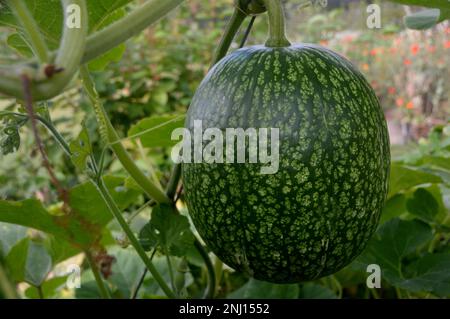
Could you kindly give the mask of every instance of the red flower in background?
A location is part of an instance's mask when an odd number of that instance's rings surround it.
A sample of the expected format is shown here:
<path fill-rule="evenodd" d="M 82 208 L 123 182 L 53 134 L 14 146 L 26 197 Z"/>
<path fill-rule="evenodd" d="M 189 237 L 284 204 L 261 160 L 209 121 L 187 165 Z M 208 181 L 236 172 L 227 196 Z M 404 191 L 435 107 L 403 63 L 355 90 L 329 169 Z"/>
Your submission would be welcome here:
<path fill-rule="evenodd" d="M 398 98 L 397 97 L 396 102 L 397 107 L 402 107 L 404 105 L 404 101 L 403 98 Z"/>
<path fill-rule="evenodd" d="M 411 45 L 410 49 L 412 54 L 415 55 L 420 51 L 420 46 L 418 44 L 415 44 Z"/>
<path fill-rule="evenodd" d="M 450 41 L 446 41 L 444 44 L 444 46 L 447 50 L 448 49 L 450 48 Z"/>
<path fill-rule="evenodd" d="M 408 66 L 412 64 L 412 61 L 409 59 L 404 59 L 403 64 L 406 66 Z"/>
<path fill-rule="evenodd" d="M 395 87 L 390 87 L 388 89 L 388 93 L 391 95 L 393 95 L 397 92 L 396 91 Z"/>
<path fill-rule="evenodd" d="M 428 52 L 433 53 L 436 51 L 436 46 L 430 45 L 432 46 L 428 46 L 427 49 Z"/>
<path fill-rule="evenodd" d="M 411 101 L 410 101 L 406 104 L 406 108 L 409 109 L 413 109 L 414 107 L 414 103 Z"/>
<path fill-rule="evenodd" d="M 374 50 L 373 48 L 370 52 L 370 55 L 373 56 L 377 55 L 378 51 L 375 47 Z"/>

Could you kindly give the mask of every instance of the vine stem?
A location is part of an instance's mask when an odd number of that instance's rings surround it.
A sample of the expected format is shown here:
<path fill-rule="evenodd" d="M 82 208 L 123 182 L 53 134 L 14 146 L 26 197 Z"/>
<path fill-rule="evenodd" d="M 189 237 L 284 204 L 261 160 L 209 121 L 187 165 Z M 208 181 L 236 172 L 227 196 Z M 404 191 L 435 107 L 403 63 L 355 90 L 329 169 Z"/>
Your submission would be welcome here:
<path fill-rule="evenodd" d="M 31 14 L 28 9 L 25 2 L 22 0 L 10 0 L 6 2 L 12 10 L 17 19 L 22 25 L 29 40 L 33 51 L 41 63 L 45 64 L 49 62 L 49 54 L 47 46 L 40 32 L 36 22 Z"/>
<path fill-rule="evenodd" d="M 235 8 L 234 12 L 227 25 L 223 36 L 220 42 L 212 61 L 212 66 L 213 66 L 224 57 L 227 53 L 231 45 L 234 38 L 241 26 L 247 15 L 239 8 Z"/>
<path fill-rule="evenodd" d="M 96 282 L 99 289 L 100 294 L 103 299 L 111 299 L 111 296 L 108 290 L 105 285 L 104 281 L 101 275 L 97 265 L 93 257 L 91 252 L 87 251 L 85 251 L 85 255 L 94 276 Z"/>
<path fill-rule="evenodd" d="M 80 74 L 86 91 L 95 110 L 97 121 L 99 125 L 102 137 L 108 144 L 123 166 L 130 175 L 144 191 L 149 196 L 159 203 L 170 203 L 171 201 L 164 192 L 157 186 L 141 171 L 123 146 L 119 141 L 119 137 L 111 123 L 96 91 L 88 70 L 86 66 L 82 66 Z"/>
<path fill-rule="evenodd" d="M 66 5 L 71 3 L 80 5 L 81 11 L 81 29 L 73 28 L 71 32 L 66 28 L 63 34 L 63 39 L 60 48 L 64 46 L 64 50 L 58 51 L 56 59 L 56 66 L 64 66 L 64 71 L 47 80 L 37 83 L 33 91 L 33 96 L 36 101 L 45 100 L 52 98 L 61 93 L 64 88 L 74 75 L 80 64 L 84 64 L 107 52 L 140 32 L 164 16 L 179 5 L 186 0 L 149 0 L 132 11 L 125 17 L 98 31 L 87 37 L 88 24 L 87 19 L 88 16 L 84 0 L 63 0 L 64 8 L 65 13 Z M 0 69 L 0 92 L 18 98 L 22 97 L 20 82 L 17 76 L 25 72 L 33 73 L 35 71 L 32 66 L 37 62 L 34 58 L 21 65 L 17 65 Z M 76 55 L 77 61 L 74 69 L 74 64 L 66 64 L 66 60 L 72 55 Z M 56 54 L 53 51 L 50 55 L 50 61 L 54 58 Z M 57 64 L 62 61 L 64 64 Z"/>
<path fill-rule="evenodd" d="M 268 47 L 289 47 L 291 44 L 286 37 L 285 23 L 285 19 L 283 7 L 280 0 L 262 0 L 262 1 L 267 9 L 269 18 L 269 39 L 267 40 L 265 45 Z"/>
<path fill-rule="evenodd" d="M 49 78 L 44 81 L 34 81 L 41 76 L 38 71 L 29 66 L 25 68 L 16 68 L 7 72 L 3 71 L 0 77 L 0 91 L 8 95 L 16 97 L 20 99 L 24 99 L 24 94 L 21 84 L 21 77 L 25 74 L 32 80 L 33 84 L 31 92 L 35 101 L 49 99 L 61 93 L 69 83 L 77 71 L 85 50 L 86 39 L 88 27 L 88 14 L 85 0 L 62 0 L 64 14 L 66 20 L 68 13 L 68 6 L 77 4 L 80 8 L 80 28 L 72 28 L 65 23 L 63 30 L 60 46 L 55 58 L 55 68 L 61 68 L 61 72 L 54 74 Z"/>
<path fill-rule="evenodd" d="M 127 236 L 131 244 L 134 248 L 154 278 L 158 283 L 166 295 L 170 298 L 176 298 L 176 296 L 166 283 L 163 277 L 162 277 L 149 258 L 123 216 L 120 210 L 117 206 L 104 184 L 103 180 L 100 178 L 95 181 L 93 181 L 115 218 Z"/>

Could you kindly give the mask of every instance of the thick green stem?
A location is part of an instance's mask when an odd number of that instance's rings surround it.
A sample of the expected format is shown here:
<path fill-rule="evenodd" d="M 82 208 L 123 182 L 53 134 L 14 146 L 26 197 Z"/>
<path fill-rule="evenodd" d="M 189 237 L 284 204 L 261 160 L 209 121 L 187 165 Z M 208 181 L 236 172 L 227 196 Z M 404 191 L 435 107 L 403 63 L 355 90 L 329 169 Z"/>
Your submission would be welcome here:
<path fill-rule="evenodd" d="M 217 49 L 214 57 L 212 62 L 212 66 L 213 66 L 224 57 L 227 53 L 237 32 L 238 32 L 242 24 L 246 17 L 246 14 L 240 9 L 236 8 L 226 27 L 226 29 Z"/>
<path fill-rule="evenodd" d="M 183 2 L 184 0 L 150 0 L 135 9 L 122 19 L 87 37 L 86 44 L 84 40 L 80 39 L 70 40 L 71 46 L 70 50 L 64 50 L 75 53 L 80 55 L 80 60 L 76 66 L 86 63 L 107 52 L 143 30 L 164 16 Z M 12 96 L 22 98 L 22 88 L 20 82 L 20 75 L 24 72 L 33 72 L 31 65 L 35 65 L 37 61 L 32 59 L 21 66 L 6 67 L 0 70 L 0 92 Z M 74 73 L 74 71 L 67 81 L 67 76 L 63 75 L 70 68 L 65 64 L 55 64 L 59 67 L 64 67 L 64 72 L 56 75 L 52 78 L 42 82 L 36 83 L 33 89 L 33 96 L 35 101 L 37 101 L 49 99 L 61 93 L 72 77 Z M 82 9 L 81 29 L 73 28 L 74 32 L 81 34 L 87 32 L 87 15 L 85 10 L 85 6 L 80 6 Z M 84 3 L 84 1 L 78 0 L 71 0 L 70 2 L 75 4 Z M 51 57 L 56 56 L 52 52 Z M 61 59 L 56 59 L 56 61 L 61 61 Z"/>
<path fill-rule="evenodd" d="M 161 18 L 181 4 L 185 0 L 149 0 L 142 5 L 131 12 L 124 18 L 97 32 L 88 38 L 87 47 L 83 57 L 83 62 L 85 63 L 97 57 L 134 36 Z"/>
<path fill-rule="evenodd" d="M 31 14 L 26 5 L 25 1 L 21 0 L 9 0 L 7 3 L 14 13 L 18 20 L 22 25 L 26 34 L 33 51 L 39 60 L 41 64 L 45 64 L 49 62 L 49 54 L 47 46 L 40 32 L 36 22 L 34 18 Z"/>
<path fill-rule="evenodd" d="M 62 68 L 61 72 L 54 74 L 49 79 L 40 82 L 34 80 L 31 90 L 34 101 L 49 99 L 61 93 L 70 82 L 77 71 L 84 53 L 87 33 L 88 29 L 88 14 L 85 0 L 62 0 L 63 6 L 63 11 L 67 17 L 68 12 L 67 7 L 74 4 L 80 6 L 80 28 L 73 28 L 64 23 L 63 33 L 60 46 L 55 59 L 55 68 Z M 23 90 L 22 79 L 24 73 L 33 80 L 38 76 L 39 71 L 35 70 L 33 75 L 32 68 L 28 67 L 24 68 L 12 69 L 7 75 L 3 70 L 0 79 L 0 92 L 13 96 L 23 100 L 25 98 Z"/>
<path fill-rule="evenodd" d="M 93 274 L 99 290 L 100 294 L 100 296 L 104 299 L 111 299 L 110 293 L 109 292 L 105 285 L 104 281 L 100 273 L 96 263 L 92 255 L 89 251 L 86 251 L 85 254 L 87 260 L 89 264 Z"/>
<path fill-rule="evenodd" d="M 164 279 L 157 270 L 144 250 L 123 216 L 120 210 L 109 193 L 101 178 L 94 182 L 94 183 L 117 221 L 128 238 L 128 239 L 154 278 L 158 283 L 166 295 L 170 298 L 176 298 L 176 296 L 166 283 Z"/>
<path fill-rule="evenodd" d="M 269 39 L 267 40 L 265 45 L 268 47 L 289 47 L 291 44 L 286 36 L 285 23 L 285 19 L 283 7 L 280 0 L 262 0 L 264 4 L 268 11 L 269 21 Z"/>
<path fill-rule="evenodd" d="M 85 89 L 95 110 L 95 112 L 102 136 L 106 141 L 124 168 L 143 190 L 149 196 L 159 203 L 169 203 L 171 202 L 167 195 L 148 178 L 139 168 L 121 143 L 118 135 L 111 123 L 103 107 L 89 74 L 88 68 L 84 66 L 81 70 L 81 75 Z"/>

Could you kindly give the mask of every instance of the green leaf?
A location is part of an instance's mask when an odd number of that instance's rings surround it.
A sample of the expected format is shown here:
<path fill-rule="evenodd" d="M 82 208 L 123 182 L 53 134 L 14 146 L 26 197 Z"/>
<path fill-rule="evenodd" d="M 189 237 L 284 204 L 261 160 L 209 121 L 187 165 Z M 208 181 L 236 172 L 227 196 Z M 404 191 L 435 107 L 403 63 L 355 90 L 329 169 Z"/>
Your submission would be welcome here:
<path fill-rule="evenodd" d="M 112 216 L 108 208 L 100 194 L 91 182 L 88 182 L 74 187 L 69 194 L 69 205 L 72 209 L 71 214 L 66 214 L 57 210 L 51 214 L 43 207 L 40 201 L 31 199 L 17 202 L 0 200 L 0 222 L 5 222 L 24 226 L 36 229 L 52 235 L 59 239 L 63 239 L 79 247 L 88 248 L 94 245 L 98 244 L 104 234 L 104 227 L 112 220 Z M 113 197 L 118 203 L 119 207 L 123 208 L 139 197 L 141 193 L 135 190 L 130 190 L 121 186 L 124 182 L 124 178 L 112 177 L 105 177 L 104 180 Z"/>
<path fill-rule="evenodd" d="M 132 126 L 128 133 L 128 136 L 138 136 L 141 140 L 143 146 L 148 148 L 157 147 L 170 147 L 179 142 L 171 140 L 171 135 L 174 129 L 184 127 L 185 115 L 166 115 L 164 116 L 153 116 L 139 121 L 136 125 Z"/>
<path fill-rule="evenodd" d="M 366 268 L 368 264 L 376 264 L 380 265 L 382 272 L 382 278 L 394 285 L 398 284 L 404 280 L 404 275 L 402 271 L 402 263 L 405 257 L 409 256 L 417 249 L 432 239 L 432 234 L 430 226 L 417 220 L 405 221 L 398 218 L 394 218 L 379 227 L 377 232 L 362 255 L 358 258 L 358 262 L 362 264 L 362 268 Z"/>
<path fill-rule="evenodd" d="M 57 264 L 70 258 L 82 252 L 81 248 L 71 245 L 68 241 L 62 240 L 51 235 L 47 235 L 44 241 L 46 248 L 50 255 L 52 259 L 53 264 Z"/>
<path fill-rule="evenodd" d="M 19 116 L 13 115 L 9 113 L 4 112 L 0 112 L 0 154 L 6 155 L 14 152 L 19 149 L 21 141 L 19 132 L 20 128 L 24 126 L 27 123 L 28 119 L 26 116 Z"/>
<path fill-rule="evenodd" d="M 52 262 L 51 257 L 47 251 L 42 243 L 38 243 L 31 241 L 30 242 L 27 255 L 24 280 L 28 283 L 36 287 L 40 286 L 45 280 L 52 268 Z"/>
<path fill-rule="evenodd" d="M 56 217 L 49 214 L 43 207 L 41 201 L 30 199 L 17 202 L 0 200 L 0 221 L 19 225 L 32 228 L 64 238 L 65 236 L 64 228 L 57 224 Z"/>
<path fill-rule="evenodd" d="M 433 222 L 436 216 L 439 212 L 439 205 L 433 195 L 424 188 L 418 188 L 414 193 L 412 198 L 407 200 L 406 206 L 409 212 L 414 215 L 427 222 Z"/>
<path fill-rule="evenodd" d="M 9 46 L 14 49 L 21 55 L 27 58 L 31 58 L 34 54 L 32 50 L 30 49 L 30 45 L 27 44 L 19 34 L 15 33 L 8 36 L 7 41 L 8 46 Z"/>
<path fill-rule="evenodd" d="M 299 298 L 304 299 L 336 299 L 339 297 L 329 288 L 315 283 L 309 282 L 311 283 L 306 283 L 301 285 L 300 288 Z"/>
<path fill-rule="evenodd" d="M 68 276 L 63 276 L 61 277 L 55 277 L 48 280 L 44 282 L 41 286 L 42 292 L 45 299 L 53 298 L 57 296 L 58 291 L 65 287 L 67 280 Z M 32 286 L 29 287 L 29 288 L 25 290 L 25 296 L 28 298 L 32 299 L 36 299 L 40 298 L 39 294 L 38 289 Z"/>
<path fill-rule="evenodd" d="M 139 199 L 143 193 L 142 192 L 141 188 L 134 189 L 128 186 L 125 178 L 114 176 L 108 175 L 103 177 L 105 184 L 113 198 L 116 203 L 121 210 L 125 210 L 132 205 L 135 205 L 139 203 Z"/>
<path fill-rule="evenodd" d="M 8 268 L 11 276 L 14 281 L 19 282 L 23 282 L 25 277 L 25 270 L 27 259 L 27 254 L 30 241 L 29 238 L 25 238 L 22 240 L 11 249 L 8 255 L 6 255 L 5 261 Z"/>
<path fill-rule="evenodd" d="M 414 272 L 412 279 L 408 279 L 398 284 L 399 287 L 414 292 L 426 291 L 442 297 L 450 297 L 450 253 L 437 253 L 435 254 L 429 254 L 420 258 L 415 264 L 408 268 Z"/>
<path fill-rule="evenodd" d="M 69 147 L 72 154 L 71 159 L 75 166 L 82 172 L 86 171 L 87 164 L 87 160 L 92 153 L 92 149 L 90 140 L 87 129 L 85 125 L 83 127 L 77 139 L 71 142 Z"/>
<path fill-rule="evenodd" d="M 296 284 L 275 284 L 267 282 L 261 281 L 251 278 L 246 284 L 237 290 L 228 295 L 228 298 L 235 299 L 296 299 L 299 294 L 299 286 Z"/>
<path fill-rule="evenodd" d="M 171 206 L 166 204 L 161 204 L 153 208 L 152 215 L 150 222 L 143 227 L 140 233 L 140 240 L 145 250 L 149 251 L 158 246 L 162 248 L 164 252 L 176 256 L 183 256 L 189 248 L 193 245 L 194 237 L 190 229 L 190 226 L 188 218 L 175 212 Z"/>
<path fill-rule="evenodd" d="M 433 183 L 441 183 L 442 179 L 438 176 L 418 170 L 396 164 L 393 164 L 391 167 L 390 182 L 388 198 L 392 197 L 399 192 L 407 190 L 411 188 L 422 184 Z"/>
<path fill-rule="evenodd" d="M 75 290 L 75 298 L 78 299 L 99 299 L 103 298 L 100 295 L 96 282 L 92 280 L 93 281 L 83 282 L 81 285 L 81 287 Z"/>
<path fill-rule="evenodd" d="M 145 266 L 142 261 L 134 250 L 130 249 L 118 249 L 111 253 L 116 260 L 112 267 L 112 275 L 108 280 L 116 286 L 122 298 L 129 298 L 134 290 L 138 284 L 141 276 L 144 272 Z"/>
<path fill-rule="evenodd" d="M 426 10 L 420 11 L 404 17 L 404 22 L 406 26 L 411 29 L 419 30 L 423 30 L 428 29 L 436 25 L 440 21 L 441 11 L 440 9 L 428 9 Z"/>
<path fill-rule="evenodd" d="M 397 217 L 401 216 L 402 214 L 407 212 L 406 207 L 406 196 L 403 194 L 397 194 L 387 200 L 383 209 L 383 211 L 380 220 L 380 224 L 382 224 L 391 219 Z"/>
<path fill-rule="evenodd" d="M 16 243 L 23 239 L 27 236 L 27 228 L 21 226 L 10 224 L 0 222 L 0 259 L 2 255 L 5 256 L 8 254 L 12 247 L 14 247 Z"/>

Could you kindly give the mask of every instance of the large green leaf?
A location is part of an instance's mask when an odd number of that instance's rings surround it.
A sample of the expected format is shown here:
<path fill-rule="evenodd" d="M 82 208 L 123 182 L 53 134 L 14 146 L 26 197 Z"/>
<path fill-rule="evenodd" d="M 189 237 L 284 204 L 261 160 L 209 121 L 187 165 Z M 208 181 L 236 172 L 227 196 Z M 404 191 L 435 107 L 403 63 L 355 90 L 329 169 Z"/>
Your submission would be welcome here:
<path fill-rule="evenodd" d="M 416 186 L 423 184 L 432 183 L 441 183 L 442 179 L 438 176 L 418 170 L 408 167 L 396 164 L 392 164 L 391 168 L 390 181 L 388 198 L 389 198 L 401 191 L 404 191 Z"/>
<path fill-rule="evenodd" d="M 145 266 L 142 261 L 133 249 L 118 249 L 110 253 L 115 257 L 115 262 L 112 267 L 112 274 L 109 279 L 117 288 L 121 298 L 129 298 L 134 290 L 138 284 L 141 276 L 144 272 Z"/>
<path fill-rule="evenodd" d="M 380 226 L 377 232 L 362 255 L 358 258 L 358 262 L 362 263 L 364 269 L 369 264 L 376 264 L 380 265 L 382 272 L 382 278 L 395 285 L 401 282 L 405 279 L 402 269 L 402 263 L 406 257 L 412 254 L 417 248 L 431 240 L 432 236 L 432 232 L 430 226 L 422 222 L 415 220 L 407 221 L 395 218 Z"/>
<path fill-rule="evenodd" d="M 391 219 L 397 217 L 401 216 L 402 214 L 407 212 L 406 207 L 406 196 L 403 194 L 396 194 L 387 200 L 383 209 L 382 214 L 380 220 L 380 224 L 382 224 Z"/>
<path fill-rule="evenodd" d="M 60 277 L 54 277 L 44 282 L 41 286 L 41 290 L 44 298 L 47 299 L 56 297 L 58 291 L 65 287 L 67 279 L 67 276 L 64 276 Z M 25 296 L 28 298 L 32 299 L 36 299 L 40 298 L 40 296 L 37 288 L 30 286 L 25 292 Z"/>
<path fill-rule="evenodd" d="M 194 240 L 194 236 L 190 229 L 189 221 L 187 217 L 176 213 L 170 205 L 164 204 L 153 207 L 152 216 L 150 222 L 143 227 L 140 233 L 140 240 L 145 250 L 150 250 L 158 246 L 162 248 L 165 253 L 177 256 L 183 256 L 186 252 L 193 244 Z"/>
<path fill-rule="evenodd" d="M 300 289 L 299 298 L 304 299 L 337 299 L 338 297 L 330 288 L 311 282 L 307 282 L 309 283 L 301 284 Z"/>
<path fill-rule="evenodd" d="M 397 285 L 400 287 L 415 292 L 426 291 L 444 297 L 450 297 L 450 253 L 437 253 L 435 254 L 429 254 L 420 258 L 416 263 L 409 268 L 413 273 L 412 278 L 403 281 Z"/>
<path fill-rule="evenodd" d="M 164 116 L 153 116 L 140 121 L 129 130 L 128 135 L 133 137 L 140 138 L 143 146 L 148 148 L 155 147 L 169 147 L 174 145 L 179 142 L 171 140 L 171 135 L 174 129 L 184 127 L 184 122 L 185 118 L 184 115 L 166 115 Z"/>
<path fill-rule="evenodd" d="M 423 10 L 404 17 L 404 22 L 407 27 L 411 29 L 420 30 L 424 30 L 430 28 L 434 26 L 438 23 L 448 18 L 449 10 L 439 9 L 426 9 L 428 10 Z"/>
<path fill-rule="evenodd" d="M 17 282 L 22 282 L 25 277 L 25 270 L 27 258 L 27 254 L 30 240 L 28 238 L 24 238 L 11 249 L 8 255 L 6 255 L 5 261 L 8 268 L 10 272 L 11 279 Z"/>
<path fill-rule="evenodd" d="M 103 230 L 106 225 L 112 218 L 107 205 L 91 181 L 74 187 L 69 194 L 69 205 L 72 209 L 70 214 L 65 214 L 57 209 L 51 214 L 45 209 L 40 201 L 31 199 L 17 202 L 0 200 L 0 222 L 10 223 L 24 226 L 36 229 L 52 235 L 59 239 L 64 239 L 77 246 L 87 248 L 99 243 L 103 234 Z M 139 191 L 127 189 L 124 185 L 124 178 L 107 176 L 104 179 L 107 186 L 113 197 L 117 202 L 120 208 L 124 208 L 134 201 L 141 195 Z"/>
<path fill-rule="evenodd" d="M 436 216 L 439 212 L 439 205 L 437 201 L 434 197 L 430 192 L 423 188 L 418 188 L 414 193 L 412 198 L 407 201 L 406 205 L 409 212 L 414 215 L 427 222 L 433 222 Z"/>
<path fill-rule="evenodd" d="M 27 236 L 27 228 L 21 226 L 5 223 L 0 222 L 0 259 L 1 255 L 6 256 L 14 245 Z"/>
<path fill-rule="evenodd" d="M 299 286 L 295 284 L 274 284 L 262 281 L 257 280 L 252 278 L 243 286 L 237 290 L 229 294 L 228 298 L 245 299 L 294 299 L 298 298 L 299 294 Z"/>
<path fill-rule="evenodd" d="M 28 283 L 36 287 L 40 286 L 45 280 L 52 268 L 52 261 L 51 257 L 47 251 L 42 243 L 38 243 L 31 241 L 30 242 L 27 255 L 25 270 L 25 275 L 24 280 Z"/>

